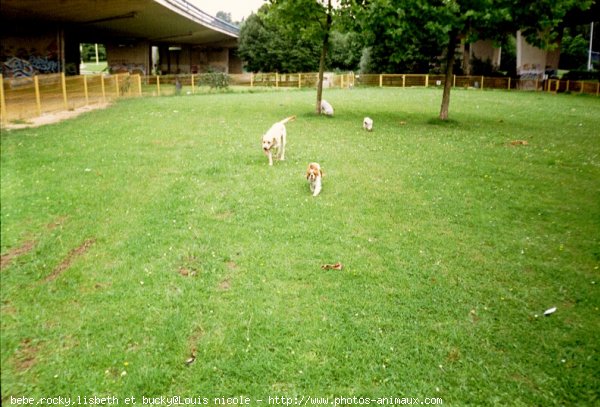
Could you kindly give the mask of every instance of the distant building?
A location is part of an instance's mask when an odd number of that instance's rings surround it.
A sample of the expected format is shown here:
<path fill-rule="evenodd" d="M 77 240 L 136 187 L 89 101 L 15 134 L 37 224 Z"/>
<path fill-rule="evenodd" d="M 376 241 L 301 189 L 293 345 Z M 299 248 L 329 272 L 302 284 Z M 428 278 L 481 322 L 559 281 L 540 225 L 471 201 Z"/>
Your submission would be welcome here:
<path fill-rule="evenodd" d="M 57 73 L 78 74 L 80 61 L 80 43 L 100 43 L 105 45 L 110 72 L 126 72 L 148 74 L 159 72 L 163 74 L 196 73 L 212 70 L 230 73 L 242 73 L 242 62 L 236 54 L 239 31 L 238 27 L 209 15 L 185 0 L 106 0 L 100 1 L 78 0 L 45 0 L 37 2 L 27 2 L 20 0 L 0 0 L 1 15 L 0 30 L 0 61 L 2 65 L 2 74 L 6 77 L 30 76 L 40 73 Z"/>

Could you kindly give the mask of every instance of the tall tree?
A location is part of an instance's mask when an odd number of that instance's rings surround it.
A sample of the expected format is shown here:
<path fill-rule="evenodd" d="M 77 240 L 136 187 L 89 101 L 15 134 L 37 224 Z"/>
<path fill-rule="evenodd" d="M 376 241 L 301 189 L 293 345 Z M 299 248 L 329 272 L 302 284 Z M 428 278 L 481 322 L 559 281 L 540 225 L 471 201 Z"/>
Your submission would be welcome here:
<path fill-rule="evenodd" d="M 557 29 L 571 10 L 587 10 L 595 0 L 428 0 L 342 0 L 345 12 L 359 29 L 364 29 L 369 32 L 363 37 L 373 41 L 366 46 L 384 46 L 388 55 L 393 59 L 400 52 L 410 53 L 411 48 L 406 45 L 406 36 L 412 36 L 414 42 L 422 51 L 428 48 L 422 45 L 430 38 L 434 38 L 437 44 L 444 47 L 445 75 L 445 83 L 439 117 L 443 120 L 448 120 L 454 61 L 456 57 L 456 49 L 459 42 L 470 43 L 483 39 L 501 40 L 520 29 L 531 44 L 545 48 L 552 47 L 558 37 Z M 384 30 L 385 36 L 379 37 L 373 35 L 378 25 Z M 429 53 L 430 60 L 440 54 Z"/>
<path fill-rule="evenodd" d="M 281 10 L 269 4 L 265 4 L 259 9 L 258 13 L 250 15 L 241 27 L 238 50 L 238 54 L 250 71 L 277 72 L 283 73 L 298 72 L 312 72 L 317 70 L 320 53 L 320 40 L 311 33 L 304 30 L 298 30 L 282 22 Z"/>
<path fill-rule="evenodd" d="M 319 69 L 317 87 L 316 114 L 320 114 L 323 88 L 323 79 L 329 44 L 329 39 L 333 23 L 333 11 L 332 0 L 271 0 L 271 3 L 278 8 L 281 23 L 294 30 L 304 32 L 313 38 L 320 40 L 321 44 L 319 63 Z"/>
<path fill-rule="evenodd" d="M 520 29 L 529 42 L 543 49 L 551 49 L 557 46 L 561 26 L 564 22 L 568 13 L 576 9 L 582 10 L 589 9 L 594 0 L 451 0 L 444 3 L 440 8 L 440 16 L 448 29 L 446 60 L 446 73 L 444 90 L 439 118 L 443 120 L 448 119 L 452 73 L 456 47 L 459 37 L 468 43 L 481 39 L 492 39 L 498 41 Z"/>

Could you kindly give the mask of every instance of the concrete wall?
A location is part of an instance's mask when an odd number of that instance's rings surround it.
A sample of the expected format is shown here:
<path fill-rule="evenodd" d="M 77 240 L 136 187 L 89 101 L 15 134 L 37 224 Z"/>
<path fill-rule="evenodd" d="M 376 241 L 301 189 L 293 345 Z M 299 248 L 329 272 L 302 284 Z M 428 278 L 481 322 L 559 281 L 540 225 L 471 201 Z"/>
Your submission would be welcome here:
<path fill-rule="evenodd" d="M 501 48 L 495 47 L 493 41 L 489 40 L 481 41 L 481 40 L 471 44 L 471 57 L 475 57 L 483 61 L 489 60 L 493 66 L 498 67 L 500 66 Z"/>
<path fill-rule="evenodd" d="M 162 74 L 173 74 L 204 73 L 212 70 L 227 73 L 242 73 L 242 61 L 235 55 L 234 50 L 229 48 L 211 47 L 204 47 L 189 45 L 179 45 L 175 46 L 159 45 L 159 62 L 158 67 Z"/>
<path fill-rule="evenodd" d="M 6 36 L 3 36 L 0 45 L 0 61 L 2 65 L 2 75 L 5 77 L 28 77 L 40 74 L 58 73 L 62 71 L 65 63 L 64 54 L 64 46 L 63 35 L 61 31 L 57 29 L 53 30 L 49 29 L 42 32 L 31 32 L 27 34 Z"/>
<path fill-rule="evenodd" d="M 524 38 L 519 31 L 516 38 L 517 68 L 517 74 L 523 79 L 543 79 L 546 69 L 558 69 L 560 50 L 558 49 L 554 51 L 546 51 L 531 45 Z"/>
<path fill-rule="evenodd" d="M 111 73 L 128 73 L 146 75 L 150 74 L 151 55 L 150 54 L 151 50 L 149 42 L 142 42 L 134 44 L 120 44 L 118 43 L 104 44 L 107 52 L 107 63 Z"/>

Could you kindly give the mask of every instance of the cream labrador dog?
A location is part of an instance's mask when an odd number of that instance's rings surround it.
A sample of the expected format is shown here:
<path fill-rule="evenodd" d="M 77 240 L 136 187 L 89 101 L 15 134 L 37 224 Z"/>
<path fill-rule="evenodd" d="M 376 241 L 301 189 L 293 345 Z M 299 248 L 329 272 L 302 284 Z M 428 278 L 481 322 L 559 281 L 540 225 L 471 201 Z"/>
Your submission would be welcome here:
<path fill-rule="evenodd" d="M 363 121 L 363 128 L 368 131 L 372 131 L 373 127 L 373 120 L 369 117 L 365 117 Z"/>
<path fill-rule="evenodd" d="M 297 116 L 291 116 L 272 125 L 270 129 L 262 136 L 262 147 L 263 151 L 268 157 L 270 166 L 273 166 L 273 153 L 275 153 L 275 158 L 279 160 L 285 160 L 286 130 L 285 124 L 295 119 Z"/>

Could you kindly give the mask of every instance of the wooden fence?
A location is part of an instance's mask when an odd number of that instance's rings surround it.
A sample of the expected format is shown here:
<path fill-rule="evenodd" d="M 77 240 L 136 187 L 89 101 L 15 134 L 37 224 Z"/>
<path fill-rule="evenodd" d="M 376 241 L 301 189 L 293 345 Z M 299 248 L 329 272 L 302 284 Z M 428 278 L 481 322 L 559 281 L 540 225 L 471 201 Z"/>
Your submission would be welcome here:
<path fill-rule="evenodd" d="M 0 76 L 0 87 L 1 121 L 3 125 L 11 121 L 25 120 L 29 118 L 40 116 L 45 113 L 64 110 L 71 110 L 88 105 L 102 103 L 121 97 L 142 96 L 141 76 L 137 75 L 94 75 L 66 76 L 62 74 L 38 75 L 31 77 L 4 79 Z"/>
<path fill-rule="evenodd" d="M 203 75 L 183 75 L 141 76 L 136 74 L 65 76 L 63 73 L 20 78 L 3 78 L 0 74 L 0 118 L 3 126 L 12 121 L 24 120 L 54 111 L 71 110 L 92 104 L 101 103 L 124 97 L 161 96 L 198 93 L 200 88 L 207 87 Z M 533 90 L 537 91 L 582 93 L 600 96 L 600 82 L 545 80 L 522 80 L 502 77 L 464 76 L 453 76 L 452 87 L 476 89 Z M 358 75 L 350 74 L 325 74 L 324 86 L 330 88 L 370 87 L 444 87 L 445 78 L 443 75 L 407 74 L 369 74 Z M 233 87 L 314 88 L 318 80 L 318 73 L 300 73 L 290 74 L 268 73 L 227 74 L 228 85 Z"/>

